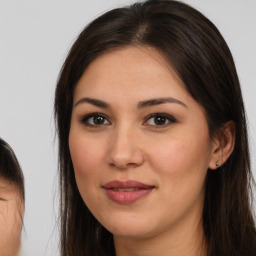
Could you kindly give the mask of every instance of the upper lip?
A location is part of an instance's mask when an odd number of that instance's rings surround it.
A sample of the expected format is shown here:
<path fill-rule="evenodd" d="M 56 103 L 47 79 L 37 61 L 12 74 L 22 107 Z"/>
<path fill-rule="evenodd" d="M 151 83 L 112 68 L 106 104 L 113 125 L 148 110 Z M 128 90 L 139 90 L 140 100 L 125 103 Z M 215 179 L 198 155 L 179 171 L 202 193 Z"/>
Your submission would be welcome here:
<path fill-rule="evenodd" d="M 108 189 L 117 189 L 134 188 L 145 189 L 154 188 L 155 186 L 153 185 L 145 184 L 141 182 L 133 180 L 121 181 L 117 180 L 113 180 L 113 181 L 108 182 L 102 186 L 103 188 Z"/>

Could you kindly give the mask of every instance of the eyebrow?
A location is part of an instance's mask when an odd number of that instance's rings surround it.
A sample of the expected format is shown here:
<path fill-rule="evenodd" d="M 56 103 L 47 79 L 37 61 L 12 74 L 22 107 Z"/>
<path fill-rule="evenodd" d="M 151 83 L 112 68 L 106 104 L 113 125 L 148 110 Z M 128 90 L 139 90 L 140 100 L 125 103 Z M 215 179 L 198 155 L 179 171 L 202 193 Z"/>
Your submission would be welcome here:
<path fill-rule="evenodd" d="M 74 106 L 75 107 L 83 103 L 88 103 L 101 108 L 109 108 L 110 106 L 109 104 L 103 101 L 96 99 L 85 97 L 83 98 L 82 98 L 75 103 Z"/>
<path fill-rule="evenodd" d="M 149 107 L 162 104 L 169 103 L 175 103 L 185 107 L 187 107 L 187 105 L 181 101 L 177 99 L 170 97 L 166 98 L 161 98 L 151 99 L 143 101 L 140 101 L 137 106 L 138 109 L 143 109 L 141 108 Z M 93 98 L 83 97 L 74 104 L 74 108 L 75 107 L 83 103 L 88 103 L 101 108 L 110 108 L 110 104 L 107 103 L 101 100 L 95 99 Z"/>
<path fill-rule="evenodd" d="M 187 105 L 181 101 L 177 99 L 170 97 L 166 98 L 161 98 L 151 99 L 144 101 L 142 101 L 138 103 L 138 107 L 139 109 L 147 107 L 152 106 L 168 103 L 175 103 L 181 105 L 185 107 L 187 107 Z"/>

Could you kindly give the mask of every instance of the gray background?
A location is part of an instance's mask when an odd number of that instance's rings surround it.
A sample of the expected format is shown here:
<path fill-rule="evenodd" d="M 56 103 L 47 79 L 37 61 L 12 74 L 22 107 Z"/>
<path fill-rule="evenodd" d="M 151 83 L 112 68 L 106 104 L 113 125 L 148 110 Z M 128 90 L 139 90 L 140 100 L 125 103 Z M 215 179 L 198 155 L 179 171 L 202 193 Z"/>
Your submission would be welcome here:
<path fill-rule="evenodd" d="M 53 113 L 53 105 L 55 85 L 59 70 L 70 46 L 81 29 L 90 21 L 105 11 L 135 1 L 121 0 L 68 1 L 8 0 L 4 1 L 0 0 L 0 136 L 12 146 L 16 153 L 25 175 L 26 201 L 25 228 L 22 235 L 23 245 L 22 256 L 58 255 L 58 227 L 57 223 L 58 209 L 57 156 Z M 252 151 L 253 171 L 256 177 L 255 162 L 256 120 L 255 110 L 256 106 L 256 66 L 255 62 L 256 58 L 256 0 L 185 0 L 190 4 L 201 11 L 214 22 L 221 32 L 229 45 L 234 57 L 241 83 L 249 121 L 250 139 Z"/>

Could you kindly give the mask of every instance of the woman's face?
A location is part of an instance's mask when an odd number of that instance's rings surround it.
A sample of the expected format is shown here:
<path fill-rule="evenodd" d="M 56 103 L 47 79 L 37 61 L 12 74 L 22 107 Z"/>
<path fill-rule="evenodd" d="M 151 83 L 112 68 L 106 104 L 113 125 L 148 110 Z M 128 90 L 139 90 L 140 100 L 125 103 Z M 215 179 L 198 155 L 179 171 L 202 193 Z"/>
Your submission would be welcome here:
<path fill-rule="evenodd" d="M 75 88 L 69 140 L 69 144 L 77 185 L 84 202 L 98 221 L 117 237 L 149 237 L 171 232 L 177 228 L 187 227 L 191 224 L 200 223 L 204 196 L 204 186 L 207 169 L 213 161 L 213 144 L 210 139 L 204 110 L 186 91 L 182 82 L 157 50 L 147 47 L 129 47 L 124 49 L 116 50 L 102 55 L 89 65 Z"/>
<path fill-rule="evenodd" d="M 22 223 L 24 208 L 23 200 L 21 198 L 20 193 L 18 189 L 15 185 L 9 183 L 4 180 L 0 179 L 0 255 L 13 256 L 18 255 L 19 250 L 20 246 L 20 240 L 22 225 Z"/>

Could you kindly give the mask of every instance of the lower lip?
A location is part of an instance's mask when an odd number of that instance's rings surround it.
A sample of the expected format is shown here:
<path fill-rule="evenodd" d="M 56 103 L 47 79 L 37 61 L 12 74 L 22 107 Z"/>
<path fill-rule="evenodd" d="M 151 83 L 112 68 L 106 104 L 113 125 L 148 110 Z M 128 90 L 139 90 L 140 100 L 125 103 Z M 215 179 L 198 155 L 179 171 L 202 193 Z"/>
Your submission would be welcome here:
<path fill-rule="evenodd" d="M 148 195 L 154 188 L 150 188 L 148 189 L 142 189 L 131 191 L 118 191 L 110 189 L 105 189 L 107 196 L 113 201 L 120 204 L 129 204 L 134 202 Z"/>

